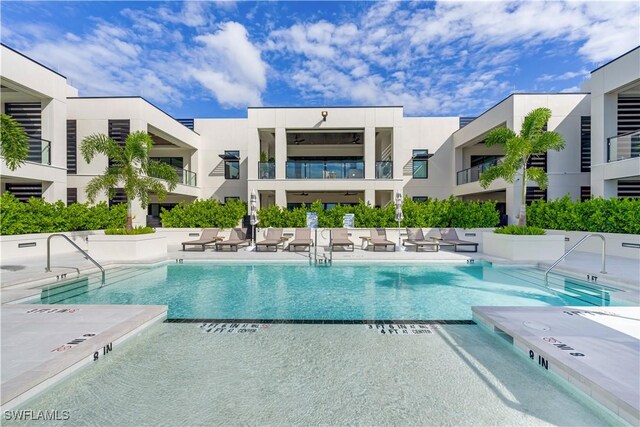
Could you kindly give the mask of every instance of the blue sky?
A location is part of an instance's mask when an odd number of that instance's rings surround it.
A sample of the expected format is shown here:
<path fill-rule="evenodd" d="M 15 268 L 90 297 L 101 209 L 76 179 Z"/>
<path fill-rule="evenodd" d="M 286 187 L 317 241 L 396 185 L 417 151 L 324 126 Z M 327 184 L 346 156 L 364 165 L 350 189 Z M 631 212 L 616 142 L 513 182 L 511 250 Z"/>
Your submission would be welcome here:
<path fill-rule="evenodd" d="M 147 1 L 81 2 L 2 2 L 2 42 L 64 74 L 83 96 L 142 95 L 175 117 L 246 117 L 246 106 L 403 105 L 406 115 L 476 116 L 513 92 L 546 92 L 579 91 L 591 70 L 640 44 L 640 5 L 637 1 L 543 2 L 339 2 L 247 2 L 155 2 Z"/>

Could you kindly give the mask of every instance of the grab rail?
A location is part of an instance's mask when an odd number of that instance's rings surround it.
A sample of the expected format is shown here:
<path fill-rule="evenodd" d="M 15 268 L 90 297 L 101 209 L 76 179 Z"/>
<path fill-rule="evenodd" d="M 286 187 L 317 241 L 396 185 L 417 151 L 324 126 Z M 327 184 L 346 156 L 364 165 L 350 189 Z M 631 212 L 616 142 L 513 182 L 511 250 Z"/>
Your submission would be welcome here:
<path fill-rule="evenodd" d="M 47 265 L 44 271 L 50 272 L 51 270 L 50 257 L 51 253 L 50 246 L 50 242 L 53 237 L 62 237 L 66 240 L 71 244 L 89 260 L 97 267 L 101 270 L 102 279 L 100 284 L 105 285 L 105 271 L 103 267 L 96 261 L 85 251 L 76 244 L 64 234 L 51 234 L 47 239 Z"/>
<path fill-rule="evenodd" d="M 591 237 L 598 237 L 602 239 L 602 248 L 601 269 L 600 273 L 606 274 L 605 266 L 606 260 L 606 240 L 604 236 L 600 234 L 592 233 L 587 235 L 582 238 L 574 245 L 563 255 L 557 260 L 546 270 L 544 275 L 545 283 L 548 283 L 548 275 L 551 270 L 558 264 L 563 260 L 576 248 L 584 241 Z"/>

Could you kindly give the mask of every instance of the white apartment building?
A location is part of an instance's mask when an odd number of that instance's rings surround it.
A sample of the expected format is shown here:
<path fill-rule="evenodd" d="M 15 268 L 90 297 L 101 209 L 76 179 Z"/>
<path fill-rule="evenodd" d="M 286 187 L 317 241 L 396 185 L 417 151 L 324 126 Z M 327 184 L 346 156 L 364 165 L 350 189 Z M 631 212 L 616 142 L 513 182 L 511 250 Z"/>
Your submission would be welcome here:
<path fill-rule="evenodd" d="M 591 167 L 591 188 L 594 196 L 612 197 L 637 196 L 640 191 L 640 47 L 636 48 L 592 72 L 590 81 L 591 99 L 592 132 L 591 149 L 592 156 Z"/>
<path fill-rule="evenodd" d="M 485 148 L 483 141 L 489 131 L 502 125 L 519 132 L 523 117 L 535 107 L 548 107 L 554 113 L 546 128 L 562 133 L 567 148 L 532 160 L 549 173 L 549 186 L 545 192 L 528 183 L 527 199 L 554 199 L 569 194 L 573 199 L 588 198 L 591 194 L 609 196 L 639 196 L 640 152 L 638 141 L 640 126 L 640 108 L 627 108 L 628 104 L 640 106 L 640 48 L 633 51 L 592 72 L 592 94 L 513 94 L 471 121 L 457 117 L 405 117 L 401 106 L 248 108 L 247 118 L 229 119 L 206 118 L 177 120 L 140 97 L 79 97 L 62 76 L 2 44 L 2 110 L 23 124 L 31 139 L 29 161 L 14 172 L 1 165 L 0 186 L 20 198 L 41 197 L 49 201 L 85 202 L 85 184 L 108 166 L 108 158 L 97 158 L 87 165 L 78 153 L 82 138 L 100 132 L 122 142 L 130 131 L 147 131 L 155 142 L 150 156 L 175 167 L 181 182 L 162 203 L 155 199 L 146 210 L 136 206 L 134 223 L 158 226 L 159 209 L 199 198 L 214 198 L 223 202 L 231 197 L 246 200 L 254 189 L 258 194 L 260 206 L 280 205 L 290 208 L 320 200 L 328 209 L 337 204 L 355 204 L 361 200 L 376 207 L 392 203 L 396 192 L 415 199 L 458 197 L 471 200 L 495 200 L 508 222 L 515 222 L 520 202 L 520 182 L 508 183 L 498 180 L 485 190 L 478 185 L 479 174 L 502 156 L 501 147 Z M 608 139 L 616 153 L 606 162 Z M 110 204 L 127 200 L 120 191 Z"/>

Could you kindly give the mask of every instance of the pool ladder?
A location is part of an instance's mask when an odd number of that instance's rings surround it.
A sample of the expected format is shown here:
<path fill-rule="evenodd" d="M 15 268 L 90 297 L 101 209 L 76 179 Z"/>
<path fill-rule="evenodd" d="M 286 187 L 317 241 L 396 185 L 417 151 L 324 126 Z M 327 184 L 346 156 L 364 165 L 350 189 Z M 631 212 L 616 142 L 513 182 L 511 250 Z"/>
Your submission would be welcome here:
<path fill-rule="evenodd" d="M 586 240 L 591 237 L 599 237 L 602 241 L 601 267 L 600 273 L 606 274 L 605 263 L 606 265 L 606 240 L 604 236 L 600 234 L 592 233 L 587 235 L 582 238 L 574 245 L 563 255 L 559 258 L 546 270 L 544 274 L 545 284 L 548 284 L 548 276 L 549 272 L 570 254 L 574 250 L 581 244 Z"/>
<path fill-rule="evenodd" d="M 60 233 L 50 235 L 47 239 L 47 265 L 44 271 L 51 272 L 51 246 L 50 242 L 52 238 L 57 237 L 62 237 L 78 250 L 85 258 L 92 262 L 95 266 L 99 268 L 101 272 L 101 285 L 105 285 L 105 271 L 103 267 L 96 261 L 85 251 L 65 235 Z"/>

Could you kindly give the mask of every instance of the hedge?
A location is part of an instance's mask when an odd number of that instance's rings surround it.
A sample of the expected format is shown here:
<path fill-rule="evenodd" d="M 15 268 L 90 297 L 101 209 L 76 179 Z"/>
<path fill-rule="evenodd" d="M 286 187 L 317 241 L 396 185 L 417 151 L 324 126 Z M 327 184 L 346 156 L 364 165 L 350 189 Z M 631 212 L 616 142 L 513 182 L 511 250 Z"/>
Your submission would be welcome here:
<path fill-rule="evenodd" d="M 404 227 L 456 227 L 460 228 L 493 227 L 499 223 L 499 214 L 496 209 L 494 202 L 477 202 L 456 200 L 452 197 L 444 200 L 430 199 L 424 202 L 416 202 L 408 198 L 403 201 L 403 211 L 404 219 L 400 224 Z M 321 202 L 317 201 L 308 206 L 298 207 L 290 211 L 285 208 L 277 206 L 272 206 L 258 210 L 259 223 L 260 227 L 306 227 L 306 212 L 318 212 L 318 225 L 323 228 L 342 227 L 344 214 L 349 213 L 354 214 L 355 226 L 360 228 L 379 227 L 397 227 L 398 223 L 395 220 L 395 206 L 391 204 L 383 208 L 377 208 L 367 205 L 362 202 L 355 206 L 348 206 L 340 205 L 328 210 L 323 210 Z"/>
<path fill-rule="evenodd" d="M 61 201 L 50 203 L 40 199 L 32 198 L 25 203 L 19 201 L 10 192 L 5 192 L 0 198 L 0 235 L 13 235 L 35 233 L 48 233 L 87 230 L 98 230 L 102 229 L 124 227 L 126 223 L 126 204 L 119 205 L 109 208 L 107 204 L 103 202 L 93 206 L 86 204 L 78 203 L 67 206 Z"/>
<path fill-rule="evenodd" d="M 174 228 L 201 228 L 205 227 L 228 228 L 237 227 L 240 221 L 247 212 L 247 205 L 245 202 L 233 199 L 224 204 L 212 199 L 207 199 L 203 200 L 199 200 L 189 203 L 181 202 L 170 210 L 162 209 L 160 216 L 163 227 Z"/>
<path fill-rule="evenodd" d="M 627 198 L 623 199 L 612 198 L 608 199 L 598 198 L 593 198 L 583 202 L 573 201 L 567 196 L 553 201 L 534 201 L 527 209 L 527 225 L 548 229 L 570 231 L 581 231 L 634 234 L 640 234 L 640 199 Z"/>

